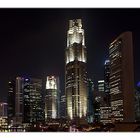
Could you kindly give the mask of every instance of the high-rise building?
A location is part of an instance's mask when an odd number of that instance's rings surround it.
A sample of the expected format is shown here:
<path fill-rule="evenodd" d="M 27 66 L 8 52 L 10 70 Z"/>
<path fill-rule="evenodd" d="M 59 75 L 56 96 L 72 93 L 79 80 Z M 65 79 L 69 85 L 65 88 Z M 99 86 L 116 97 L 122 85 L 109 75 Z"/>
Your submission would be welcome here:
<path fill-rule="evenodd" d="M 15 85 L 16 87 L 15 82 L 14 80 L 10 81 L 9 80 L 8 87 L 8 99 L 7 97 L 8 103 L 8 107 L 7 111 L 8 123 L 9 125 L 13 123 L 13 120 L 15 116 Z"/>
<path fill-rule="evenodd" d="M 7 110 L 8 104 L 4 102 L 1 102 L 0 105 L 0 131 L 3 129 L 7 129 L 8 125 L 7 114 Z"/>
<path fill-rule="evenodd" d="M 109 95 L 110 91 L 109 81 L 110 71 L 110 62 L 109 60 L 105 60 L 104 69 L 104 88 L 103 99 L 102 103 L 100 107 L 100 122 L 104 124 L 109 123 L 111 123 L 111 114 L 110 99 L 110 93 Z"/>
<path fill-rule="evenodd" d="M 104 88 L 105 98 L 107 106 L 110 106 L 110 88 L 109 83 L 110 69 L 110 61 L 108 60 L 106 60 L 104 66 Z"/>
<path fill-rule="evenodd" d="M 94 101 L 93 99 L 94 113 L 94 122 L 100 122 L 100 111 L 101 97 L 100 93 L 95 87 L 93 93 Z"/>
<path fill-rule="evenodd" d="M 23 92 L 24 78 L 22 77 L 17 77 L 16 80 L 16 86 L 15 101 L 15 122 L 14 120 L 15 124 L 21 125 L 23 121 Z"/>
<path fill-rule="evenodd" d="M 109 94 L 108 90 L 109 86 L 108 88 L 109 83 L 107 86 L 107 81 L 106 79 L 104 80 L 99 80 L 98 83 L 98 93 L 95 98 L 94 104 L 95 108 L 95 120 L 96 122 L 100 122 L 104 124 L 109 123 L 111 123 L 111 117 L 110 119 L 111 113 L 111 108 L 108 103 L 108 94 Z M 105 77 L 107 77 L 106 75 Z M 105 91 L 106 89 L 106 93 Z"/>
<path fill-rule="evenodd" d="M 7 108 L 8 104 L 4 102 L 1 102 L 0 105 L 0 117 L 7 116 Z"/>
<path fill-rule="evenodd" d="M 31 78 L 17 77 L 16 80 L 16 88 L 15 105 L 15 122 L 14 124 L 22 125 L 24 123 L 36 123 L 40 122 L 44 120 L 44 112 L 43 105 L 42 88 L 42 80 L 40 79 Z"/>
<path fill-rule="evenodd" d="M 60 110 L 61 118 L 66 118 L 66 97 L 67 96 L 63 95 L 61 97 L 60 103 L 60 107 L 61 109 Z"/>
<path fill-rule="evenodd" d="M 72 120 L 75 118 L 85 118 L 87 114 L 87 79 L 86 64 L 87 60 L 86 51 L 85 41 L 84 30 L 82 27 L 82 20 L 80 19 L 77 19 L 73 20 L 69 20 L 69 29 L 67 33 L 67 46 L 65 52 L 65 88 L 66 100 L 67 114 L 67 118 L 71 120 Z"/>
<path fill-rule="evenodd" d="M 87 105 L 87 119 L 89 123 L 92 123 L 94 119 L 94 108 L 95 110 L 94 105 L 94 99 L 93 95 L 94 89 L 94 85 L 91 79 L 88 79 L 88 92 Z"/>
<path fill-rule="evenodd" d="M 23 106 L 24 114 L 24 120 L 22 120 L 26 123 L 38 123 L 44 121 L 44 109 L 43 104 L 44 106 L 43 102 L 42 87 L 42 81 L 41 79 L 29 78 L 24 78 L 23 95 L 24 108 Z"/>
<path fill-rule="evenodd" d="M 95 103 L 96 109 L 95 107 L 96 117 L 96 122 L 98 119 L 98 122 L 101 122 L 102 116 L 103 116 L 102 111 L 102 109 L 105 105 L 105 101 L 104 100 L 105 96 L 104 87 L 104 80 L 98 80 L 98 93 L 95 99 L 96 103 L 95 101 L 96 105 Z"/>
<path fill-rule="evenodd" d="M 134 109 L 134 83 L 133 64 L 133 52 L 132 37 L 132 33 L 130 32 L 125 32 L 118 37 L 110 44 L 109 49 L 110 69 L 110 79 L 109 77 L 110 85 L 110 97 L 112 112 L 112 120 L 113 122 L 118 121 L 129 122 L 133 122 L 135 117 Z"/>
<path fill-rule="evenodd" d="M 104 94 L 104 80 L 99 80 L 98 83 L 98 90 L 99 92 L 103 92 Z"/>
<path fill-rule="evenodd" d="M 24 78 L 24 80 L 23 93 L 24 93 L 23 96 L 24 108 L 23 109 L 24 113 L 23 120 L 24 123 L 30 123 L 31 116 L 30 109 L 30 104 L 31 106 L 30 99 L 30 79 L 28 78 Z"/>
<path fill-rule="evenodd" d="M 60 89 L 59 82 L 59 78 L 55 76 L 47 76 L 46 85 L 45 103 L 45 119 L 46 121 L 52 119 L 56 119 L 60 117 Z"/>

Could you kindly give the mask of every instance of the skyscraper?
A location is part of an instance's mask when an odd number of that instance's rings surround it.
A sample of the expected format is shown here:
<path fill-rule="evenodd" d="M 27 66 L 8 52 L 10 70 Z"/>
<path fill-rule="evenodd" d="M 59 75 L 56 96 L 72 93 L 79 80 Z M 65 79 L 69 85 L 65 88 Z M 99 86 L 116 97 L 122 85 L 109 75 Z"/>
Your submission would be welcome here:
<path fill-rule="evenodd" d="M 14 80 L 10 81 L 8 83 L 8 98 L 7 96 L 8 104 L 7 114 L 8 118 L 8 123 L 9 125 L 12 124 L 13 120 L 15 116 L 15 85 L 16 87 L 15 82 Z"/>
<path fill-rule="evenodd" d="M 44 112 L 42 92 L 42 81 L 41 79 L 33 78 L 24 78 L 23 94 L 24 106 L 23 108 L 24 112 L 24 122 L 27 123 L 38 123 L 44 121 Z"/>
<path fill-rule="evenodd" d="M 16 77 L 16 88 L 15 105 L 15 124 L 23 125 L 21 124 L 24 123 L 36 123 L 40 122 L 44 120 L 43 107 L 42 90 L 42 80 L 33 78 Z"/>
<path fill-rule="evenodd" d="M 23 120 L 23 90 L 24 78 L 20 77 L 17 77 L 16 80 L 16 91 L 15 95 L 16 93 L 15 98 L 15 123 L 19 125 L 21 125 Z"/>
<path fill-rule="evenodd" d="M 67 46 L 65 52 L 65 91 L 66 97 L 67 115 L 68 119 L 73 120 L 71 119 L 78 118 L 82 118 L 86 117 L 87 113 L 87 79 L 86 64 L 87 60 L 86 51 L 85 41 L 84 30 L 82 27 L 82 20 L 80 19 L 76 19 L 74 20 L 69 20 L 69 29 L 67 33 Z"/>
<path fill-rule="evenodd" d="M 3 102 L 1 102 L 0 105 L 0 117 L 2 117 L 6 116 L 7 118 L 7 103 Z"/>
<path fill-rule="evenodd" d="M 94 85 L 91 79 L 88 79 L 88 92 L 87 105 L 87 119 L 89 123 L 92 123 L 94 118 L 94 108 L 95 110 L 94 105 L 94 99 L 93 95 L 94 89 Z"/>
<path fill-rule="evenodd" d="M 55 76 L 47 76 L 46 85 L 45 101 L 45 119 L 46 121 L 52 119 L 56 119 L 60 117 L 60 89 L 59 82 L 59 78 Z"/>
<path fill-rule="evenodd" d="M 132 37 L 132 33 L 130 32 L 125 32 L 118 37 L 110 44 L 109 49 L 110 69 L 110 79 L 109 77 L 110 85 L 110 94 L 112 113 L 112 120 L 114 121 L 133 122 L 134 120 L 134 83 L 133 64 L 133 52 Z"/>
<path fill-rule="evenodd" d="M 107 106 L 110 106 L 110 87 L 109 83 L 110 69 L 110 61 L 108 60 L 106 60 L 104 66 L 104 86 L 105 98 Z"/>
<path fill-rule="evenodd" d="M 7 129 L 8 124 L 7 119 L 7 103 L 3 102 L 1 102 L 0 105 L 0 131 L 2 131 L 2 129 Z"/>
<path fill-rule="evenodd" d="M 61 118 L 65 118 L 66 116 L 66 96 L 64 95 L 62 95 L 60 101 L 60 105 L 61 111 L 60 109 Z"/>
<path fill-rule="evenodd" d="M 95 104 L 96 108 L 96 111 L 95 109 L 96 113 L 96 121 L 101 122 L 101 121 L 103 117 L 103 115 L 104 115 L 102 110 L 104 109 L 105 103 L 104 99 L 105 95 L 104 88 L 104 80 L 98 80 L 98 94 L 96 98 L 95 97 L 96 103 L 95 101 L 96 105 Z"/>
<path fill-rule="evenodd" d="M 105 60 L 104 69 L 104 92 L 102 105 L 100 107 L 100 122 L 101 122 L 105 124 L 107 123 L 111 123 L 111 114 L 110 99 L 110 93 L 109 95 L 110 91 L 109 81 L 110 71 L 110 62 L 109 60 Z"/>

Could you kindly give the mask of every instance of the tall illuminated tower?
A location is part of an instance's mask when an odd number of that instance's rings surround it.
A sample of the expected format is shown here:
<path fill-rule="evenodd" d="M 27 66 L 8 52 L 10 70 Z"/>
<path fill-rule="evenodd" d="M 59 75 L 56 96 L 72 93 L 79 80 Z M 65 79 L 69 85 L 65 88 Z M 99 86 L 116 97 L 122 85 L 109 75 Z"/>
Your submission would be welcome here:
<path fill-rule="evenodd" d="M 82 27 L 82 23 L 81 19 L 76 19 L 74 20 L 69 20 L 69 29 L 67 33 L 67 46 L 65 52 L 65 87 L 67 112 L 67 117 L 72 120 L 72 119 L 77 118 L 81 118 L 86 117 L 87 113 L 87 79 L 86 64 L 87 60 L 86 53 L 85 39 L 84 35 L 84 31 Z"/>

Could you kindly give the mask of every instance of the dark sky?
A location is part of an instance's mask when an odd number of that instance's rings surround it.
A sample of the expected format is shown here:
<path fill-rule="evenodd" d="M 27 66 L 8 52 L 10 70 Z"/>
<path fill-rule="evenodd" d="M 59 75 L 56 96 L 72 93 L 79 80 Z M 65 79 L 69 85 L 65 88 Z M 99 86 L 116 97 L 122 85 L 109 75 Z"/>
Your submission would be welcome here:
<path fill-rule="evenodd" d="M 8 89 L 7 90 L 8 80 L 17 76 L 28 76 L 32 77 L 41 78 L 45 80 L 46 76 L 51 74 L 60 76 L 62 92 L 64 88 L 64 56 L 66 44 L 66 40 L 68 27 L 68 19 L 80 18 L 82 19 L 85 32 L 86 45 L 87 49 L 88 57 L 88 65 L 87 63 L 89 77 L 91 77 L 95 83 L 98 80 L 103 79 L 103 67 L 105 59 L 108 58 L 108 49 L 109 43 L 114 40 L 117 36 L 123 32 L 128 30 L 133 32 L 134 57 L 135 71 L 135 83 L 139 82 L 140 76 L 140 13 L 140 9 L 0 9 L 0 101 L 6 100 Z"/>

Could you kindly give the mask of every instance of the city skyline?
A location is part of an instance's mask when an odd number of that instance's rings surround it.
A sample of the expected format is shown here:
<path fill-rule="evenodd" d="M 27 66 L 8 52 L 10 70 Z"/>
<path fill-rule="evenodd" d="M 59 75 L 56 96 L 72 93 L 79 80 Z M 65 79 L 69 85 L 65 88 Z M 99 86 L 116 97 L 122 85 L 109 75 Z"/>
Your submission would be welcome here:
<path fill-rule="evenodd" d="M 134 56 L 135 86 L 140 78 L 140 74 L 137 72 L 140 70 L 138 62 L 140 56 L 138 55 L 139 49 L 137 46 L 140 44 L 138 40 L 139 34 L 139 21 L 133 22 L 135 20 L 139 17 L 140 10 L 136 9 L 128 9 L 124 10 L 120 9 L 31 9 L 0 9 L 0 17 L 3 19 L 1 23 L 1 31 L 0 38 L 1 36 L 1 41 L 0 45 L 2 46 L 0 57 L 2 67 L 0 71 L 0 82 L 1 86 L 0 91 L 0 101 L 6 101 L 8 90 L 8 80 L 13 77 L 21 76 L 30 77 L 38 77 L 45 80 L 47 75 L 58 75 L 60 78 L 60 85 L 62 91 L 64 94 L 64 82 L 61 81 L 64 81 L 64 67 L 65 63 L 64 58 L 66 43 L 66 36 L 68 28 L 68 20 L 76 18 L 80 18 L 82 19 L 85 32 L 85 39 L 87 50 L 87 57 L 88 61 L 87 65 L 89 77 L 94 81 L 94 83 L 103 78 L 104 71 L 103 73 L 104 62 L 108 57 L 108 46 L 120 33 L 128 30 L 132 31 L 133 36 Z"/>
<path fill-rule="evenodd" d="M 7 35 L 7 41 L 4 45 L 10 45 L 12 49 L 7 49 L 9 64 L 4 63 L 8 60 L 4 59 L 2 64 L 7 66 L 1 68 L 8 70 L 8 93 L 7 108 L 7 115 L 1 116 L 1 123 L 0 125 L 1 131 L 8 132 L 16 131 L 17 132 L 32 132 L 36 131 L 47 132 L 61 131 L 68 132 L 76 132 L 115 131 L 139 131 L 140 124 L 139 119 L 139 98 L 140 94 L 139 89 L 134 83 L 134 72 L 135 74 L 135 81 L 138 77 L 138 73 L 133 70 L 139 68 L 138 62 L 136 59 L 136 51 L 134 45 L 138 42 L 136 34 L 139 30 L 138 26 L 133 22 L 137 16 L 135 11 L 117 11 L 118 9 L 95 9 L 38 9 L 40 11 L 35 11 L 36 9 L 22 9 L 23 11 L 16 9 L 13 11 L 7 11 L 4 17 L 8 17 L 11 21 L 13 28 L 9 28 L 10 24 L 7 21 L 7 28 L 14 32 L 9 31 Z M 97 27 L 103 26 L 99 30 L 92 28 L 95 25 L 93 16 L 97 16 L 98 14 Z M 2 114 L 6 114 L 5 110 L 1 108 Z M 10 43 L 10 33 L 13 38 Z M 15 42 L 15 46 L 12 46 L 12 42 Z M 9 72 L 7 67 L 11 66 Z M 4 29 L 2 33 L 7 33 Z M 108 35 L 111 37 L 109 42 Z M 94 30 L 96 35 L 93 36 Z M 121 31 L 117 36 L 117 32 Z M 64 52 L 61 56 L 60 53 Z M 61 63 L 58 62 L 62 59 Z M 96 11 L 95 15 L 93 13 Z"/>

